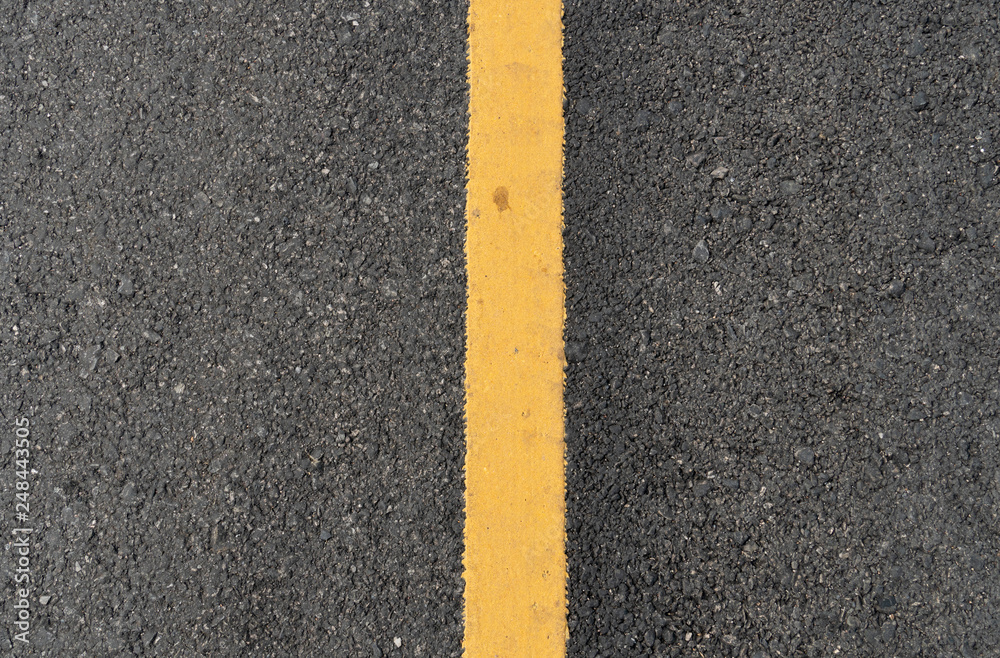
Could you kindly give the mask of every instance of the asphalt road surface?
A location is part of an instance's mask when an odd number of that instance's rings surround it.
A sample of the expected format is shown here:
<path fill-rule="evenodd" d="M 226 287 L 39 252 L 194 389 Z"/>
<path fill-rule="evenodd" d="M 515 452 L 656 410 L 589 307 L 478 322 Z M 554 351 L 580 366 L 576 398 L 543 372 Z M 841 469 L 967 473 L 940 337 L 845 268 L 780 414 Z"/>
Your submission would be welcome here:
<path fill-rule="evenodd" d="M 0 653 L 45 656 L 460 656 L 462 643 L 464 266 L 467 4 L 441 2 L 18 2 L 0 5 L 0 357 L 0 482 L 4 556 L 0 560 Z M 991 2 L 573 2 L 565 4 L 565 185 L 568 656 L 993 656 L 1000 641 L 1000 384 L 999 12 Z M 18 640 L 20 610 L 26 610 L 31 639 Z M 33 587 L 24 608 L 18 593 L 23 572 Z"/>

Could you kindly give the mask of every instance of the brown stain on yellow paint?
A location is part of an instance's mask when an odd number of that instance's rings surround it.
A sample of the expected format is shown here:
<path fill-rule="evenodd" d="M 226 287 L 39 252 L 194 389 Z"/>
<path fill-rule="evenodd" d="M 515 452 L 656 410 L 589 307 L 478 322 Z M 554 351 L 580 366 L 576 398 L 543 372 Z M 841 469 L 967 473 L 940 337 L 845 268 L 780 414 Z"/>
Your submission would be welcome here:
<path fill-rule="evenodd" d="M 496 188 L 493 194 L 493 202 L 501 213 L 509 208 L 509 193 L 506 187 L 501 186 Z"/>

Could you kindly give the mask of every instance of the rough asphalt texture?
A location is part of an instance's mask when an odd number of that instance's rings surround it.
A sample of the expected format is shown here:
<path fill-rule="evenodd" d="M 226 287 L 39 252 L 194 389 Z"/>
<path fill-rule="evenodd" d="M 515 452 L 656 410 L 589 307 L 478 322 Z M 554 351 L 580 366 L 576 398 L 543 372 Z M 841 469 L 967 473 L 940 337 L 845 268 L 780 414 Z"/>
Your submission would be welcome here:
<path fill-rule="evenodd" d="M 0 247 L 4 537 L 12 525 L 14 417 L 30 416 L 33 441 L 32 647 L 12 649 L 13 562 L 8 544 L 1 563 L 0 652 L 52 656 L 456 656 L 461 642 L 463 194 L 466 5 L 440 2 L 344 3 L 46 3 L 3 2 L 0 26 Z M 1000 462 L 997 144 L 1000 137 L 998 15 L 991 3 L 845 2 L 602 3 L 579 0 L 566 3 L 566 202 L 570 656 L 991 656 L 998 644 Z"/>
<path fill-rule="evenodd" d="M 578 0 L 566 4 L 567 149 L 566 154 L 569 555 L 570 656 L 995 656 L 1000 639 L 998 506 L 1000 502 L 1000 376 L 998 263 L 1000 192 L 995 178 L 1000 135 L 998 13 L 995 2 L 830 2 L 612 3 Z"/>
<path fill-rule="evenodd" d="M 13 417 L 29 416 L 36 445 L 31 483 L 33 536 L 32 656 L 455 656 L 461 646 L 463 268 L 466 7 L 462 2 L 320 3 L 3 2 L 0 24 L 0 278 L 2 282 L 2 470 L 4 537 L 13 525 Z M 28 654 L 13 642 L 13 558 L 7 543 L 0 564 L 0 654 Z"/>

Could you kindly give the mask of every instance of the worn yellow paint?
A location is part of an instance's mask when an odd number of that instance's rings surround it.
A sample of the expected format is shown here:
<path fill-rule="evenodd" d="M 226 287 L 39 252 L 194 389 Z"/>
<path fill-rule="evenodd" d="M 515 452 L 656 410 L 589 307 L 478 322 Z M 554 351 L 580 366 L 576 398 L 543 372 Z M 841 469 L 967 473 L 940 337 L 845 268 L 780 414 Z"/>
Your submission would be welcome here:
<path fill-rule="evenodd" d="M 466 402 L 465 657 L 470 658 L 543 658 L 566 655 L 566 592 L 563 367 L 564 288 L 562 274 L 562 150 L 563 146 L 562 9 L 560 0 L 471 0 L 469 14 L 470 127 L 468 148 L 467 223 L 466 251 L 468 272 Z"/>

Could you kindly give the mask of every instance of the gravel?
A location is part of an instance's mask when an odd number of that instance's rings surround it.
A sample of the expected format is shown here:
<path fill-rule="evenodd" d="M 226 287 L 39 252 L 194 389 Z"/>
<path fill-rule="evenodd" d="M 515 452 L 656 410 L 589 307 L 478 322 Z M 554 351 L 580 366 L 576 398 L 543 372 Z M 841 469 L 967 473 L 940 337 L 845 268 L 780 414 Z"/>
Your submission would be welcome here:
<path fill-rule="evenodd" d="M 462 636 L 462 376 L 464 285 L 465 3 L 211 3 L 7 3 L 0 26 L 0 201 L 1 355 L 4 363 L 0 452 L 11 465 L 14 417 L 29 416 L 35 443 L 31 477 L 32 547 L 31 644 L 38 656 L 334 656 L 399 655 L 424 656 L 459 656 Z M 0 599 L 0 654 L 11 655 L 15 597 L 9 588 Z M 4 466 L 5 526 L 13 513 L 13 466 Z M 12 582 L 13 560 L 0 559 L 3 581 Z"/>
<path fill-rule="evenodd" d="M 1000 366 L 1000 290 L 997 283 L 1000 199 L 995 182 L 1000 111 L 996 98 L 998 20 L 993 3 L 762 3 L 715 4 L 638 2 L 613 13 L 597 1 L 577 0 L 565 5 L 567 102 L 591 98 L 594 111 L 567 117 L 566 184 L 567 340 L 588 345 L 584 357 L 570 362 L 567 373 L 569 594 L 570 656 L 822 656 L 991 655 L 1000 638 L 997 517 L 1000 500 L 1000 427 L 996 375 Z M 643 133 L 622 129 L 639 110 L 655 117 Z"/>

